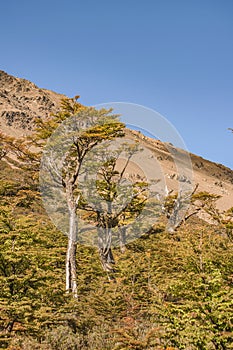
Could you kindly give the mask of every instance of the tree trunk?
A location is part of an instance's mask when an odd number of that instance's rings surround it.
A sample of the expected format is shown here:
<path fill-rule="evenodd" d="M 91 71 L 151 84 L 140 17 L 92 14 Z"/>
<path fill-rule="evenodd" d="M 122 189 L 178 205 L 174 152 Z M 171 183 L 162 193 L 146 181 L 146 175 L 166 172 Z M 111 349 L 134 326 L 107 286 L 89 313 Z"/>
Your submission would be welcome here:
<path fill-rule="evenodd" d="M 103 230 L 102 229 L 98 230 L 98 236 L 99 252 L 101 263 L 104 271 L 111 273 L 111 272 L 115 272 L 115 271 L 112 265 L 116 264 L 115 263 L 115 262 L 111 248 L 111 239 L 112 234 L 111 229 L 107 229 Z"/>
<path fill-rule="evenodd" d="M 69 210 L 70 212 L 69 232 L 66 259 L 66 291 L 68 292 L 72 292 L 73 295 L 76 299 L 78 297 L 77 288 L 77 270 L 76 261 L 77 239 L 77 227 L 78 229 L 76 214 L 76 210 L 75 206 Z"/>
<path fill-rule="evenodd" d="M 125 244 L 126 246 L 126 227 L 122 226 L 120 227 L 119 228 L 119 240 L 121 253 L 124 253 L 126 249 Z"/>
<path fill-rule="evenodd" d="M 111 248 L 107 249 L 102 247 L 100 248 L 99 249 L 99 253 L 101 261 L 102 266 L 104 271 L 109 272 L 115 272 L 113 265 L 115 264 L 115 262 Z"/>

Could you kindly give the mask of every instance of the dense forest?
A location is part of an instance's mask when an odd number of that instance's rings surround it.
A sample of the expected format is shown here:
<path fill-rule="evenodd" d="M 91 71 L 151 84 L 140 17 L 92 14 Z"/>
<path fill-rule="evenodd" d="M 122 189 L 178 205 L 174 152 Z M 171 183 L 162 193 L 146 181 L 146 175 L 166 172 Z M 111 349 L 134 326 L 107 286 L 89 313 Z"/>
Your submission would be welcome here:
<path fill-rule="evenodd" d="M 23 142 L 2 135 L 0 151 L 0 246 L 0 348 L 12 350 L 29 349 L 63 350 L 85 349 L 138 350 L 207 349 L 233 349 L 233 208 L 222 216 L 215 207 L 216 196 L 207 192 L 191 193 L 192 198 L 213 217 L 215 225 L 208 223 L 192 214 L 172 231 L 168 231 L 166 224 L 171 207 L 177 205 L 177 195 L 167 197 L 164 210 L 159 221 L 147 232 L 129 243 L 121 241 L 117 247 L 102 239 L 99 248 L 82 244 L 73 239 L 69 244 L 69 240 L 77 228 L 73 226 L 67 237 L 52 224 L 43 206 L 38 187 L 41 153 L 46 140 L 63 121 L 78 113 L 85 113 L 85 108 L 75 100 L 64 100 L 60 112 L 47 121 L 38 121 L 36 135 Z M 79 149 L 87 151 L 103 141 L 123 136 L 124 126 L 116 119 L 110 121 L 107 111 L 93 112 L 102 121 L 73 142 L 70 153 L 66 158 L 66 169 L 63 173 L 63 189 L 66 193 L 70 215 L 79 211 L 91 222 L 96 222 L 110 237 L 110 231 L 124 222 L 130 222 L 142 208 L 147 191 L 147 183 L 138 180 L 133 187 L 133 199 L 117 219 L 112 215 L 98 215 L 81 197 L 76 179 L 77 165 L 73 163 Z M 116 199 L 116 177 L 122 175 L 114 169 L 114 158 L 106 162 L 98 184 L 100 193 L 110 202 Z M 79 165 L 82 159 L 82 153 L 78 153 Z M 32 144 L 39 149 L 32 151 Z"/>

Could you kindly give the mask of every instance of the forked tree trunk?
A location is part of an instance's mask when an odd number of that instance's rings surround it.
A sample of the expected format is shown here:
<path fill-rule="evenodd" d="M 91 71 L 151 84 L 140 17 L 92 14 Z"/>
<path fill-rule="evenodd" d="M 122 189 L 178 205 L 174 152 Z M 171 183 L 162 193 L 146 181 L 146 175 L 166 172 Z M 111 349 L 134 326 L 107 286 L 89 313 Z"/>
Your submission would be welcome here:
<path fill-rule="evenodd" d="M 78 297 L 77 286 L 77 270 L 76 261 L 77 239 L 77 231 L 78 227 L 77 223 L 76 210 L 75 205 L 72 209 L 71 207 L 69 211 L 70 213 L 69 228 L 68 244 L 67 248 L 66 261 L 66 291 L 68 292 L 72 292 L 73 296 L 73 297 L 77 298 Z"/>
<path fill-rule="evenodd" d="M 113 265 L 115 264 L 115 262 L 111 248 L 107 249 L 102 247 L 100 248 L 99 249 L 99 253 L 101 261 L 102 266 L 104 271 L 109 272 L 115 272 Z"/>
<path fill-rule="evenodd" d="M 102 266 L 104 271 L 108 272 L 106 273 L 111 273 L 115 272 L 113 265 L 115 265 L 115 262 L 111 248 L 111 236 L 112 234 L 111 229 L 107 229 L 103 230 L 99 229 L 101 230 L 98 230 L 98 238 L 99 250 L 99 254 Z"/>

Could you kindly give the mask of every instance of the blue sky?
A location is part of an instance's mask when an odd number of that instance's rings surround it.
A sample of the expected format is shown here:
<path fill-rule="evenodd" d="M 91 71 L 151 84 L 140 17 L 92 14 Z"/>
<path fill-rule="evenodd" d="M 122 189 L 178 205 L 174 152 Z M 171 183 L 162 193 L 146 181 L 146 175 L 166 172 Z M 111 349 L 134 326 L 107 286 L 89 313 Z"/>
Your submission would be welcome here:
<path fill-rule="evenodd" d="M 1 53 L 0 58 L 0 68 L 11 74 L 29 79 L 38 85 L 71 96 L 80 94 L 82 104 L 91 105 L 113 101 L 137 103 L 156 110 L 170 121 L 182 136 L 189 150 L 206 158 L 233 168 L 233 135 L 226 129 L 233 126 L 233 0 L 227 0 L 120 0 L 116 1 L 108 0 L 41 0 L 1 1 L 0 8 Z M 146 130 L 150 130 L 150 125 L 145 125 Z"/>

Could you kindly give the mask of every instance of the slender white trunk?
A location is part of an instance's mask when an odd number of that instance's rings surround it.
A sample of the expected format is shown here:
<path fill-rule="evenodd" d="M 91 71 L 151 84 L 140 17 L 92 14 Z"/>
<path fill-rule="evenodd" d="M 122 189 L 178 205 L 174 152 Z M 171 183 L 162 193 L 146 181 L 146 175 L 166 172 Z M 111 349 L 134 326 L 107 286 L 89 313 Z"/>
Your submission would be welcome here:
<path fill-rule="evenodd" d="M 68 292 L 72 292 L 73 295 L 76 299 L 78 295 L 77 290 L 77 274 L 76 259 L 77 237 L 77 230 L 78 228 L 76 214 L 76 210 L 75 205 L 74 207 L 70 209 L 70 214 L 69 231 L 68 242 L 66 260 L 66 291 Z"/>

